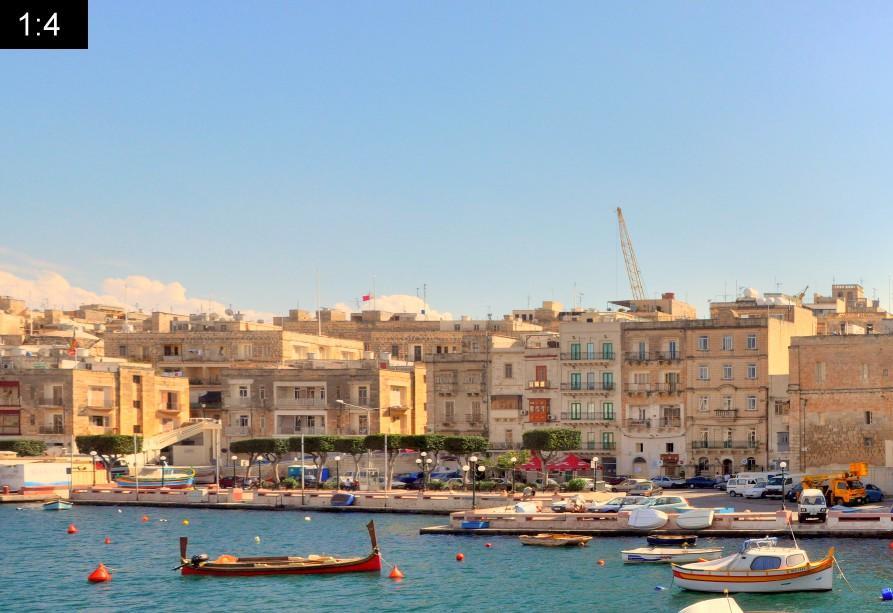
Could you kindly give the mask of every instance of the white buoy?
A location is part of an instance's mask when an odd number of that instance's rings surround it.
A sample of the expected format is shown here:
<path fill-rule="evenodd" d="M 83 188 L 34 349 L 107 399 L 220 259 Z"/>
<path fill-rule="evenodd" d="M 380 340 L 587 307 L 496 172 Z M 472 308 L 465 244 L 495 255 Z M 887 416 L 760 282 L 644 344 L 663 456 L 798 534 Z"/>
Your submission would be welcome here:
<path fill-rule="evenodd" d="M 254 539 L 255 543 L 259 543 L 261 542 L 261 538 L 259 536 L 255 536 Z"/>
<path fill-rule="evenodd" d="M 304 519 L 306 521 L 311 521 L 311 517 L 309 516 L 305 516 Z"/>

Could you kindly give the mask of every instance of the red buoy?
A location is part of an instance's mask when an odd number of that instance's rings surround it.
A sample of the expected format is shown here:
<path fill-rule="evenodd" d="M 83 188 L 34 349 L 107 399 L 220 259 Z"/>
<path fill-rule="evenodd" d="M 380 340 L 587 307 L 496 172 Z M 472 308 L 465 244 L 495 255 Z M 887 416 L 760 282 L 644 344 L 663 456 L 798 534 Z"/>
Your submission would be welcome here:
<path fill-rule="evenodd" d="M 142 522 L 144 523 L 149 521 L 149 516 L 145 515 L 143 515 L 141 519 Z"/>
<path fill-rule="evenodd" d="M 486 543 L 485 546 L 487 548 L 492 548 L 492 544 L 490 543 Z"/>
<path fill-rule="evenodd" d="M 597 563 L 600 566 L 604 566 L 606 563 L 604 559 L 599 559 Z"/>
<path fill-rule="evenodd" d="M 389 574 L 388 577 L 392 579 L 398 580 L 404 578 L 404 573 L 395 565 Z"/>
<path fill-rule="evenodd" d="M 98 567 L 94 571 L 88 575 L 88 581 L 93 583 L 106 582 L 111 580 L 111 575 L 108 570 L 104 565 L 105 564 L 100 563 Z"/>
<path fill-rule="evenodd" d="M 464 554 L 460 553 L 457 553 L 456 556 L 456 560 L 461 562 L 462 561 L 464 560 Z"/>
<path fill-rule="evenodd" d="M 73 523 L 68 525 L 67 532 L 69 534 L 75 534 L 79 531 Z"/>
<path fill-rule="evenodd" d="M 104 540 L 104 544 L 108 545 L 111 544 L 111 540 L 110 537 L 106 536 Z"/>

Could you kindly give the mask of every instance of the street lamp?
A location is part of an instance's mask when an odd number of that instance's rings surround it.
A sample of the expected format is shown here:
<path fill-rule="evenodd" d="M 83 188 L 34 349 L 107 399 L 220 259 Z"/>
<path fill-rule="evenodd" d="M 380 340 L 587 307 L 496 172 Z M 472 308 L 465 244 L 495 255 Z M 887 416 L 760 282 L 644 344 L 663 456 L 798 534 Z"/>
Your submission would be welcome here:
<path fill-rule="evenodd" d="M 474 455 L 468 458 L 471 465 L 472 477 L 472 510 L 475 510 L 476 506 L 476 481 L 477 465 L 479 458 Z"/>
<path fill-rule="evenodd" d="M 97 453 L 94 449 L 88 453 L 91 457 L 91 462 L 93 470 L 92 481 L 93 479 L 93 485 L 95 488 L 96 482 L 96 459 Z"/>
<path fill-rule="evenodd" d="M 340 454 L 335 456 L 336 466 L 336 490 L 340 490 L 341 485 L 340 478 L 340 464 L 341 458 Z"/>
<path fill-rule="evenodd" d="M 512 467 L 511 474 L 511 478 L 512 494 L 515 490 L 515 466 L 519 458 L 513 456 L 509 459 Z"/>
<path fill-rule="evenodd" d="M 166 462 L 167 458 L 163 455 L 159 458 L 162 464 L 162 471 L 161 488 L 165 488 L 165 470 L 167 465 Z"/>
<path fill-rule="evenodd" d="M 600 459 L 599 457 L 593 457 L 590 463 L 593 471 L 593 481 L 594 479 L 593 488 L 593 492 L 597 491 L 597 470 Z"/>
<path fill-rule="evenodd" d="M 778 465 L 781 469 L 782 473 L 781 478 L 781 494 L 782 510 L 785 510 L 785 470 L 787 467 L 787 461 L 783 461 Z"/>
<path fill-rule="evenodd" d="M 236 461 L 238 460 L 238 456 L 232 454 L 231 458 L 233 474 L 232 483 L 231 487 L 234 488 L 236 487 Z"/>

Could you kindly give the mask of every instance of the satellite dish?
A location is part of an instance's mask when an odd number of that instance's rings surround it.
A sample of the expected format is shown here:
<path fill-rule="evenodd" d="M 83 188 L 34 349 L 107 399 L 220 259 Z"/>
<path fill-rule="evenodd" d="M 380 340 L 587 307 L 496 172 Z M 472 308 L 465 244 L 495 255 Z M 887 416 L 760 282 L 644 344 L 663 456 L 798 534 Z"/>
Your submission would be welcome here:
<path fill-rule="evenodd" d="M 229 308 L 225 310 L 225 314 L 228 316 L 233 316 L 234 313 L 232 309 L 230 308 Z"/>

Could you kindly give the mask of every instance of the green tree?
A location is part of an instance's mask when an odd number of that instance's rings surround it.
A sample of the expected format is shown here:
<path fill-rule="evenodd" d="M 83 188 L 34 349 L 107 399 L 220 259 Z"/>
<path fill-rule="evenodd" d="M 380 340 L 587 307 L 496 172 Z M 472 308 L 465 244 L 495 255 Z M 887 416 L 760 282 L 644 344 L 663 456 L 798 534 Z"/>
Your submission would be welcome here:
<path fill-rule="evenodd" d="M 543 476 L 543 489 L 545 490 L 548 478 L 548 466 L 560 453 L 581 448 L 581 434 L 578 430 L 556 428 L 554 429 L 542 429 L 527 431 L 522 436 L 523 448 L 528 450 L 541 461 Z"/>
<path fill-rule="evenodd" d="M 430 472 L 438 466 L 440 455 L 445 449 L 445 443 L 446 437 L 438 434 L 422 434 L 420 435 L 409 435 L 403 436 L 403 447 L 414 450 L 420 453 L 425 451 L 428 457 L 432 460 L 431 464 L 423 463 L 421 464 L 427 482 L 430 476 Z"/>
<path fill-rule="evenodd" d="M 43 441 L 31 439 L 16 439 L 0 441 L 0 451 L 14 451 L 19 457 L 32 456 L 41 456 L 45 454 L 46 450 L 46 445 Z"/>
<path fill-rule="evenodd" d="M 489 445 L 487 438 L 477 436 L 445 436 L 444 447 L 446 452 L 458 456 L 460 460 L 460 466 L 467 464 L 470 456 L 477 454 L 482 454 L 486 452 Z M 486 461 L 482 461 L 481 464 L 486 464 Z M 467 473 L 464 478 L 467 479 Z"/>
<path fill-rule="evenodd" d="M 142 449 L 142 436 L 135 437 L 127 435 L 82 435 L 75 438 L 77 447 L 80 453 L 85 454 L 95 451 L 98 457 L 103 460 L 106 469 L 108 481 L 111 481 L 111 455 L 127 455 L 137 453 Z M 133 447 L 136 441 L 136 448 Z"/>
<path fill-rule="evenodd" d="M 313 462 L 316 468 L 317 480 L 317 484 L 321 485 L 323 474 L 323 469 L 326 465 L 329 453 L 336 451 L 335 444 L 337 437 L 328 435 L 303 436 L 305 453 L 309 453 L 313 458 Z M 301 451 L 301 437 L 292 437 L 288 439 L 288 448 L 292 451 Z"/>
<path fill-rule="evenodd" d="M 280 484 L 279 465 L 289 451 L 286 440 L 273 438 L 258 438 L 235 441 L 230 445 L 231 452 L 247 454 L 249 458 L 249 465 L 246 471 L 246 480 L 250 471 L 250 467 L 259 459 L 266 459 L 271 465 L 274 483 Z M 258 480 L 262 481 L 259 468 Z"/>
<path fill-rule="evenodd" d="M 334 443 L 335 451 L 342 454 L 347 454 L 351 456 L 354 462 L 354 479 L 358 479 L 358 474 L 360 470 L 360 463 L 363 457 L 367 452 L 364 438 L 356 436 L 344 436 L 342 437 L 337 437 Z"/>
<path fill-rule="evenodd" d="M 382 434 L 373 434 L 365 437 L 364 442 L 365 448 L 371 452 L 385 450 L 385 439 L 387 439 L 387 468 L 385 476 L 386 482 L 386 489 L 389 489 L 393 479 L 394 466 L 395 460 L 403 446 L 403 435 L 395 434 L 386 435 Z"/>

